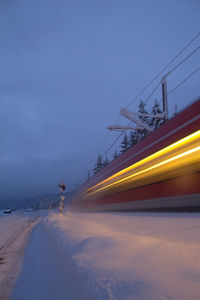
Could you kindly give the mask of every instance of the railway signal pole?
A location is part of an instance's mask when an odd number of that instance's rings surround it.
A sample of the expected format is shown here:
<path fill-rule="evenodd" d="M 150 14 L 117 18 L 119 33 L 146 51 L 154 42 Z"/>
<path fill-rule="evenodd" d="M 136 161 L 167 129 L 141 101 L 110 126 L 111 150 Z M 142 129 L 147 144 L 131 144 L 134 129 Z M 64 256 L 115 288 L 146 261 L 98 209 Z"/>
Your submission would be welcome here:
<path fill-rule="evenodd" d="M 65 184 L 62 182 L 63 183 L 59 183 L 58 185 L 60 189 L 60 203 L 59 210 L 60 214 L 63 214 L 64 203 L 65 197 L 63 194 L 63 192 L 66 188 Z"/>

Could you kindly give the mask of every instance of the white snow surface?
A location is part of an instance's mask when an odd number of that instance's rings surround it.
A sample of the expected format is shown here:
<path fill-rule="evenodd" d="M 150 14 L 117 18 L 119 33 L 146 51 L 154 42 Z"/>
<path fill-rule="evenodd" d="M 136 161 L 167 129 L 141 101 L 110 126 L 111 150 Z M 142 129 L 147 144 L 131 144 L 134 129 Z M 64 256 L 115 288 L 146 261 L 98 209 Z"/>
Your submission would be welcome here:
<path fill-rule="evenodd" d="M 55 247 L 57 247 L 59 258 L 64 263 L 71 258 L 73 264 L 81 277 L 74 278 L 76 288 L 79 289 L 80 278 L 84 279 L 88 289 L 93 299 L 141 299 L 145 300 L 157 299 L 200 300 L 200 213 L 75 213 L 67 212 L 63 216 L 56 213 L 52 213 L 45 219 L 44 224 L 52 239 Z"/>
<path fill-rule="evenodd" d="M 31 216 L 35 216 L 35 214 L 32 214 L 21 211 L 18 212 L 9 214 L 3 214 L 3 212 L 0 212 L 0 250 L 6 242 L 20 232 L 21 229 L 27 222 L 31 217 Z"/>
<path fill-rule="evenodd" d="M 19 273 L 21 267 L 21 263 L 24 251 L 31 231 L 39 219 L 38 216 L 34 216 L 26 214 L 22 212 L 18 213 L 6 215 L 0 217 L 0 300 L 7 300 L 8 298 L 14 283 Z"/>

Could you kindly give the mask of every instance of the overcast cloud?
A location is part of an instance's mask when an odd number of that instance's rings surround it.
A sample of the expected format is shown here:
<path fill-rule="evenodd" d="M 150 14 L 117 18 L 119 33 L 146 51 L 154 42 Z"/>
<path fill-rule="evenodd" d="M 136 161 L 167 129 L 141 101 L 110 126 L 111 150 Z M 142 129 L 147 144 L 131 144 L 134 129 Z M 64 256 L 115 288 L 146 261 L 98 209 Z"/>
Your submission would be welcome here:
<path fill-rule="evenodd" d="M 61 180 L 65 181 L 68 187 L 72 188 L 78 183 L 82 174 L 86 176 L 87 170 L 93 166 L 93 160 L 97 155 L 97 149 L 106 133 L 106 127 L 115 120 L 121 107 L 127 105 L 130 101 L 168 62 L 192 37 L 200 31 L 200 4 L 198 0 L 153 1 L 113 0 L 85 0 L 58 0 L 20 0 L 16 1 L 0 0 L 0 150 L 0 200 L 29 197 L 42 193 L 55 192 L 57 183 Z M 171 112 L 176 102 L 181 107 L 199 96 L 199 72 L 193 79 L 192 83 L 187 83 L 168 100 Z M 178 71 L 175 77 L 169 78 L 168 87 L 172 88 L 197 67 L 199 62 L 199 52 Z M 106 143 L 102 145 L 101 151 L 105 150 L 115 135 L 111 135 Z M 183 56 L 199 45 L 200 37 Z M 136 109 L 137 101 L 129 108 Z M 150 93 L 150 88 L 143 97 Z"/>

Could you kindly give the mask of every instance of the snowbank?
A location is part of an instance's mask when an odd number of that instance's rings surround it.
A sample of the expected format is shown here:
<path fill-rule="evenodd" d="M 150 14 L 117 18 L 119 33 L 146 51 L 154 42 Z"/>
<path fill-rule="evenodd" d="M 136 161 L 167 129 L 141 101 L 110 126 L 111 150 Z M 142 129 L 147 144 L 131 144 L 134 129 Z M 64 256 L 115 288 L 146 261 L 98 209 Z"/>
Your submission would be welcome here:
<path fill-rule="evenodd" d="M 161 214 L 139 213 L 135 214 L 87 213 L 67 213 L 62 216 L 54 213 L 49 215 L 45 222 L 46 228 L 52 232 L 57 246 L 65 250 L 66 256 L 71 256 L 80 273 L 87 279 L 88 288 L 93 294 L 96 299 L 163 299 L 192 300 L 199 299 L 200 288 L 200 214 Z M 65 261 L 65 255 L 61 258 Z"/>

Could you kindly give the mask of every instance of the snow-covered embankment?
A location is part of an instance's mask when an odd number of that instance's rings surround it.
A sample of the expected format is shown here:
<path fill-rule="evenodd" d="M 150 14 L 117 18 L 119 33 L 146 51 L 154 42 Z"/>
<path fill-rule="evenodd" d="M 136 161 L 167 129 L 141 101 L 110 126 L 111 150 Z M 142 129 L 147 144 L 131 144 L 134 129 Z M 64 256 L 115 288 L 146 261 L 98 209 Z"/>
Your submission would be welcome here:
<path fill-rule="evenodd" d="M 168 214 L 138 213 L 123 214 L 99 213 L 90 214 L 72 213 L 67 213 L 63 216 L 53 213 L 45 220 L 45 226 L 51 233 L 55 243 L 60 251 L 63 262 L 70 256 L 77 269 L 87 282 L 87 286 L 96 299 L 169 299 L 186 300 L 191 299 L 195 300 L 199 299 L 200 285 L 200 214 L 178 214 L 172 213 Z M 76 281 L 75 284 L 78 288 L 80 282 Z"/>

